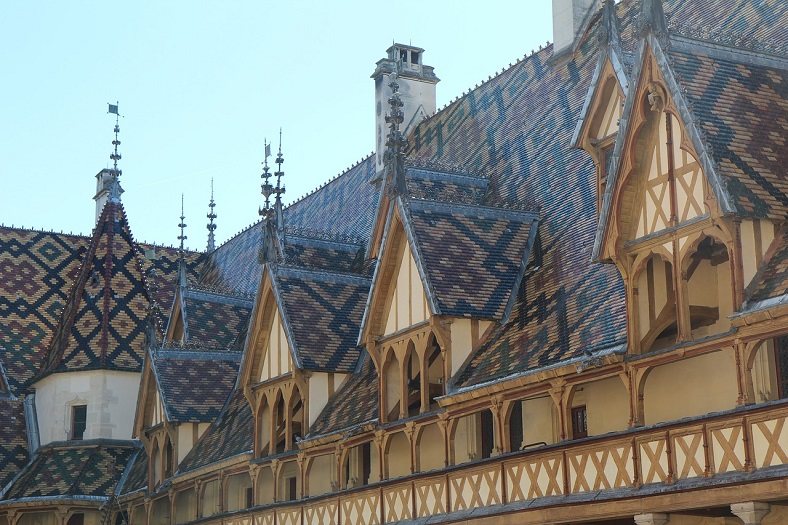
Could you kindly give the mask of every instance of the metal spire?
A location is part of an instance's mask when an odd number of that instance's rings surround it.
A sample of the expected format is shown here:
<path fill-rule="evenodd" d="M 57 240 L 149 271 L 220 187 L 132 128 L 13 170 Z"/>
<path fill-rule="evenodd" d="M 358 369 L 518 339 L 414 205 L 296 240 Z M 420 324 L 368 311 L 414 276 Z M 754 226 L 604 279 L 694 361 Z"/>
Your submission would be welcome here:
<path fill-rule="evenodd" d="M 263 166 L 263 172 L 261 176 L 263 182 L 261 185 L 261 192 L 265 199 L 263 207 L 259 208 L 259 214 L 263 219 L 265 221 L 271 218 L 272 212 L 270 204 L 270 197 L 274 191 L 273 187 L 270 182 L 271 173 L 269 173 L 269 167 L 266 159 L 270 156 L 270 145 L 264 138 L 264 150 L 265 150 Z"/>
<path fill-rule="evenodd" d="M 122 171 L 118 169 L 118 162 L 121 158 L 121 155 L 118 150 L 118 147 L 121 143 L 118 137 L 120 132 L 119 121 L 119 104 L 116 100 L 116 105 L 108 104 L 108 113 L 114 113 L 116 116 L 116 120 L 114 128 L 115 139 L 112 142 L 114 149 L 113 153 L 111 153 L 110 158 L 113 162 L 112 177 L 109 183 L 109 192 L 110 190 L 109 200 L 113 202 L 120 202 L 120 196 L 123 190 L 120 187 L 119 179 L 122 174 Z"/>
<path fill-rule="evenodd" d="M 284 161 L 282 153 L 282 131 L 280 127 L 279 138 L 279 148 L 276 160 L 275 161 L 277 165 L 277 171 L 273 174 L 277 177 L 276 183 L 276 187 L 274 191 L 275 195 L 275 206 L 281 209 L 281 197 L 285 192 L 285 187 L 281 184 L 281 180 L 284 175 L 284 173 L 281 168 Z"/>
<path fill-rule="evenodd" d="M 262 178 L 261 192 L 265 199 L 264 205 L 259 209 L 259 213 L 262 218 L 263 227 L 262 244 L 258 254 L 258 259 L 261 264 L 276 261 L 276 249 L 275 245 L 276 231 L 274 224 L 274 219 L 276 215 L 275 208 L 271 206 L 270 198 L 276 191 L 270 181 L 272 175 L 269 171 L 267 160 L 271 153 L 271 149 L 270 144 L 264 141 L 265 149 Z M 281 155 L 281 150 L 277 160 L 279 162 Z"/>
<path fill-rule="evenodd" d="M 399 92 L 399 85 L 397 80 L 400 64 L 398 60 L 396 69 L 390 76 L 389 88 L 391 88 L 392 94 L 388 101 L 391 107 L 390 113 L 386 115 L 385 120 L 389 125 L 389 132 L 386 144 L 387 148 L 384 157 L 384 163 L 388 164 L 389 169 L 388 184 L 388 189 L 390 196 L 401 195 L 405 194 L 404 159 L 404 149 L 408 144 L 399 126 L 404 122 L 403 104 Z"/>
<path fill-rule="evenodd" d="M 209 222 L 207 228 L 209 232 L 208 236 L 207 249 L 206 247 L 207 252 L 212 252 L 215 248 L 215 237 L 214 232 L 217 226 L 214 222 L 217 216 L 214 210 L 215 206 L 214 198 L 213 181 L 212 177 L 211 184 L 211 197 L 209 205 L 209 212 L 207 215 Z"/>
<path fill-rule="evenodd" d="M 180 243 L 179 252 L 179 259 L 182 260 L 184 256 L 184 241 L 188 238 L 185 234 L 185 229 L 187 226 L 184 221 L 185 217 L 184 212 L 184 198 L 182 193 L 182 205 L 179 228 L 180 228 L 180 235 L 177 237 Z"/>

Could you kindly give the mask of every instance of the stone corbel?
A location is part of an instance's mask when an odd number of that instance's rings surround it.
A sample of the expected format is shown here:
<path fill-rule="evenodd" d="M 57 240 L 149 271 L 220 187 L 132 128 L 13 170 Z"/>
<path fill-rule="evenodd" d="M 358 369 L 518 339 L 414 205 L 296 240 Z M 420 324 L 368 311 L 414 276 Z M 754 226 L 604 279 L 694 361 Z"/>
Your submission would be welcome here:
<path fill-rule="evenodd" d="M 771 510 L 770 504 L 763 502 L 746 502 L 744 503 L 732 504 L 730 507 L 733 514 L 743 521 L 744 525 L 761 525 L 763 518 L 769 514 Z"/>

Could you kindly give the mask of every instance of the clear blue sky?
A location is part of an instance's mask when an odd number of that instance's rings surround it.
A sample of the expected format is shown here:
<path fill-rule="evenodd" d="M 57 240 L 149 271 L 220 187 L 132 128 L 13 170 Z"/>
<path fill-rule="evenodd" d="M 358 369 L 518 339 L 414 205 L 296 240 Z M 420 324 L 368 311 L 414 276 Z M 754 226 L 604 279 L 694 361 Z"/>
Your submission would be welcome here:
<path fill-rule="evenodd" d="M 107 114 L 107 102 L 120 101 L 123 199 L 136 239 L 175 245 L 182 192 L 185 196 L 188 247 L 204 250 L 210 183 L 214 177 L 219 243 L 258 220 L 263 137 L 274 138 L 282 126 L 286 203 L 292 202 L 372 152 L 374 142 L 373 83 L 370 74 L 393 40 L 425 48 L 424 63 L 436 67 L 438 107 L 552 38 L 550 0 L 489 1 L 447 0 L 331 1 L 153 1 L 111 2 L 6 0 L 0 5 L 0 224 L 89 233 L 94 221 L 95 174 L 110 163 L 113 117 Z"/>

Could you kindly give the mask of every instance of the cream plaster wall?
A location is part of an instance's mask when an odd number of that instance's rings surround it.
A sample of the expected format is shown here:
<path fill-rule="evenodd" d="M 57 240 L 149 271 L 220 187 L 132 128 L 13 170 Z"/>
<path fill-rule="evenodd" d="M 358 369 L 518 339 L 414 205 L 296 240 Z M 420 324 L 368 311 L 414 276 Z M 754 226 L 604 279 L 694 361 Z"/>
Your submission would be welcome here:
<path fill-rule="evenodd" d="M 260 377 L 258 381 L 263 381 L 292 371 L 292 365 L 291 352 L 284 328 L 277 308 L 274 314 L 267 344 Z"/>
<path fill-rule="evenodd" d="M 730 327 L 730 322 L 728 318 L 733 312 L 733 303 L 731 283 L 731 268 L 729 263 L 722 263 L 714 266 L 707 260 L 703 260 L 698 266 L 687 285 L 689 304 L 713 307 L 718 307 L 719 317 L 714 325 L 704 326 L 692 330 L 692 337 L 696 339 L 710 335 L 727 331 Z"/>
<path fill-rule="evenodd" d="M 17 522 L 17 525 L 58 525 L 54 512 L 27 512 L 22 514 L 22 515 Z"/>
<path fill-rule="evenodd" d="M 71 434 L 71 406 L 87 404 L 87 425 L 83 439 L 105 438 L 118 439 L 131 439 L 141 374 L 137 373 L 102 370 L 88 371 L 51 374 L 35 384 L 36 396 L 35 400 L 41 445 L 60 440 L 67 440 Z"/>
<path fill-rule="evenodd" d="M 764 255 L 773 241 L 775 234 L 775 228 L 774 224 L 767 220 L 742 220 L 741 227 L 742 262 L 744 281 L 745 286 L 750 284 L 762 260 Z M 755 238 L 757 233 L 760 239 Z"/>
<path fill-rule="evenodd" d="M 458 419 L 454 435 L 453 448 L 454 446 L 454 464 L 460 464 L 480 458 L 481 444 L 481 440 L 479 435 L 480 429 L 479 414 L 472 414 Z"/>
<path fill-rule="evenodd" d="M 308 477 L 309 481 L 308 490 L 310 496 L 316 496 L 333 491 L 332 484 L 336 478 L 335 472 L 336 468 L 335 456 L 331 454 L 314 457 L 311 464 Z"/>
<path fill-rule="evenodd" d="M 429 311 L 423 285 L 415 261 L 412 256 L 409 244 L 406 244 L 398 265 L 395 288 L 391 299 L 392 303 L 388 309 L 388 315 L 386 323 L 385 334 L 390 334 L 429 319 Z"/>
<path fill-rule="evenodd" d="M 541 444 L 551 444 L 557 442 L 557 426 L 555 422 L 555 410 L 553 400 L 548 396 L 532 398 L 521 401 L 522 405 L 523 433 L 523 441 L 522 446 Z M 515 447 L 516 443 L 511 445 Z"/>
<path fill-rule="evenodd" d="M 289 461 L 282 464 L 281 470 L 279 474 L 279 482 L 277 496 L 277 501 L 288 501 L 288 493 L 289 479 L 295 478 L 296 482 L 296 488 L 295 499 L 299 498 L 301 491 L 301 479 L 299 466 L 296 461 Z"/>
<path fill-rule="evenodd" d="M 194 445 L 197 425 L 196 423 L 181 423 L 177 429 L 177 462 L 180 463 L 185 457 Z"/>
<path fill-rule="evenodd" d="M 411 462 L 410 445 L 407 437 L 403 432 L 399 432 L 392 435 L 389 442 L 388 449 L 385 459 L 388 466 L 388 478 L 391 479 L 408 475 L 412 472 L 410 468 Z"/>
<path fill-rule="evenodd" d="M 184 523 L 191 520 L 196 519 L 196 495 L 194 489 L 187 489 L 177 493 L 175 499 L 175 514 L 174 518 L 176 524 Z"/>
<path fill-rule="evenodd" d="M 474 343 L 472 336 L 472 320 L 468 319 L 456 319 L 450 324 L 451 336 L 451 377 L 454 377 L 470 354 Z"/>
<path fill-rule="evenodd" d="M 657 367 L 650 374 L 646 379 L 644 395 L 645 424 L 648 425 L 735 408 L 738 394 L 734 363 L 729 354 L 723 350 Z"/>
<path fill-rule="evenodd" d="M 314 372 L 308 380 L 309 388 L 309 418 L 308 425 L 315 421 L 325 407 L 330 397 L 330 394 L 336 391 L 341 385 L 347 376 L 347 374 L 342 374 L 338 373 L 330 374 L 322 372 Z"/>
<path fill-rule="evenodd" d="M 270 467 L 263 467 L 258 474 L 257 483 L 257 492 L 256 505 L 271 503 L 274 501 L 274 481 L 272 472 Z"/>
<path fill-rule="evenodd" d="M 211 516 L 219 512 L 219 485 L 218 480 L 213 480 L 204 484 L 201 504 L 203 517 Z"/>
<path fill-rule="evenodd" d="M 236 474 L 228 477 L 227 481 L 226 498 L 226 510 L 231 511 L 238 510 L 246 508 L 246 497 L 247 489 L 252 487 L 251 479 L 248 473 L 244 473 Z"/>
<path fill-rule="evenodd" d="M 587 413 L 588 436 L 599 435 L 616 431 L 627 430 L 629 423 L 629 398 L 627 390 L 621 379 L 614 377 L 581 385 L 582 392 L 578 392 L 574 398 L 573 406 L 585 405 Z"/>
<path fill-rule="evenodd" d="M 442 469 L 444 466 L 444 441 L 443 434 L 437 424 L 429 424 L 421 432 L 418 446 L 419 468 L 419 472 L 425 472 L 431 470 Z"/>

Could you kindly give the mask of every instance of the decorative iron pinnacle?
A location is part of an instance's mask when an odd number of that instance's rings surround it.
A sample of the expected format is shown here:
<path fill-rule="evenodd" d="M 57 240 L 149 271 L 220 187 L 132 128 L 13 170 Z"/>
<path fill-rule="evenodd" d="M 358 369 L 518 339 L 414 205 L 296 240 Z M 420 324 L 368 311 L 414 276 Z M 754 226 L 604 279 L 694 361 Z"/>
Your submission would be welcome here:
<path fill-rule="evenodd" d="M 270 144 L 264 139 L 264 152 L 263 172 L 261 176 L 263 182 L 261 185 L 261 192 L 265 199 L 263 207 L 259 208 L 259 214 L 263 219 L 265 221 L 269 220 L 273 215 L 273 211 L 270 204 L 270 196 L 274 193 L 274 189 L 270 182 L 271 175 L 269 172 L 269 168 L 267 160 L 270 155 Z"/>
<path fill-rule="evenodd" d="M 183 260 L 184 252 L 184 241 L 188 238 L 185 234 L 185 229 L 187 226 L 184 221 L 185 217 L 184 212 L 184 198 L 182 193 L 182 203 L 180 221 L 179 225 L 180 231 L 180 235 L 177 237 L 180 243 L 179 250 L 179 258 Z"/>
<path fill-rule="evenodd" d="M 276 160 L 275 161 L 277 165 L 277 170 L 274 175 L 275 175 L 277 179 L 276 183 L 276 187 L 274 191 L 275 195 L 276 206 L 281 207 L 281 195 L 285 193 L 285 187 L 281 184 L 281 180 L 284 175 L 284 173 L 281 168 L 284 161 L 282 153 L 282 131 L 280 127 L 279 138 L 279 148 Z"/>
<path fill-rule="evenodd" d="M 118 169 L 118 162 L 122 157 L 118 150 L 118 147 L 121 143 L 118 137 L 120 132 L 119 121 L 119 104 L 116 100 L 116 105 L 108 104 L 108 113 L 114 113 L 116 116 L 116 122 L 114 128 L 115 139 L 112 142 L 114 149 L 109 158 L 113 161 L 112 178 L 109 185 L 110 193 L 109 199 L 115 202 L 119 202 L 122 190 L 120 188 L 119 179 L 122 174 L 122 171 Z"/>
<path fill-rule="evenodd" d="M 212 177 L 211 184 L 211 197 L 209 205 L 209 212 L 207 215 L 209 222 L 207 228 L 209 232 L 207 246 L 206 250 L 211 253 L 215 248 L 215 235 L 214 233 L 217 227 L 214 221 L 217 217 L 214 209 L 216 205 L 214 201 L 213 179 Z"/>
<path fill-rule="evenodd" d="M 404 122 L 403 104 L 399 92 L 399 86 L 397 79 L 400 65 L 398 61 L 396 71 L 391 74 L 389 84 L 392 94 L 388 101 L 390 105 L 390 112 L 386 115 L 385 120 L 389 125 L 389 132 L 386 144 L 387 149 L 384 155 L 384 161 L 389 167 L 389 190 L 392 194 L 404 194 L 405 189 L 404 172 L 404 149 L 407 145 L 406 139 L 400 129 L 400 125 Z"/>

